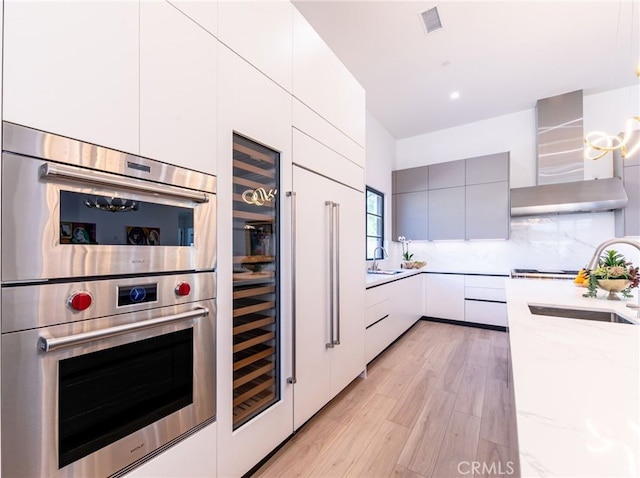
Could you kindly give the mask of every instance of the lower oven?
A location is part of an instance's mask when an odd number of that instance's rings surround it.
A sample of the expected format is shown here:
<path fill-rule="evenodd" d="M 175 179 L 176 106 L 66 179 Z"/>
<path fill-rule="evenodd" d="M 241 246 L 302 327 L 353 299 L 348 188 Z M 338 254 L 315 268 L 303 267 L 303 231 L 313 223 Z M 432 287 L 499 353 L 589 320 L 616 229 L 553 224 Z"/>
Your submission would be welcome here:
<path fill-rule="evenodd" d="M 2 477 L 105 477 L 127 471 L 158 451 L 215 420 L 215 272 L 210 272 L 7 287 L 2 288 Z"/>

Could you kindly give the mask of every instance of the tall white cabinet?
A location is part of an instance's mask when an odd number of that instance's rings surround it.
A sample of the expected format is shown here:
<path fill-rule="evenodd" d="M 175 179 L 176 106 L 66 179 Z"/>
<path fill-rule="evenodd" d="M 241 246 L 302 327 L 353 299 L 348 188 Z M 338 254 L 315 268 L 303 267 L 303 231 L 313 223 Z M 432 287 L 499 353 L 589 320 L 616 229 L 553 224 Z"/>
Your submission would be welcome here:
<path fill-rule="evenodd" d="M 140 2 L 140 155 L 212 174 L 216 174 L 218 42 L 212 35 L 167 2 Z"/>
<path fill-rule="evenodd" d="M 296 376 L 294 410 L 294 427 L 298 428 L 365 369 L 364 340 L 364 292 L 362 268 L 364 253 L 364 241 L 356 241 L 352 239 L 361 236 L 364 229 L 364 197 L 362 192 L 294 165 L 293 174 L 293 188 L 296 194 L 295 264 L 296 276 Z"/>
<path fill-rule="evenodd" d="M 139 154 L 139 104 L 138 100 L 139 82 L 139 6 L 137 2 L 83 1 L 56 2 L 48 1 L 5 1 L 4 6 L 4 37 L 3 120 L 12 122 L 127 152 Z"/>

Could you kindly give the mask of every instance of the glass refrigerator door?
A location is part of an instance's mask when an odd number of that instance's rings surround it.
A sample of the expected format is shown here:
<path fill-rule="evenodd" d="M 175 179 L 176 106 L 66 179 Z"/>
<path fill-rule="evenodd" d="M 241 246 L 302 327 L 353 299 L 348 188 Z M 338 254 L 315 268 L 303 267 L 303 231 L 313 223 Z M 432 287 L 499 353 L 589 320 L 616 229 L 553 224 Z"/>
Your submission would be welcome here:
<path fill-rule="evenodd" d="M 234 257 L 233 318 L 233 424 L 236 429 L 278 401 L 280 397 L 279 290 L 279 153 L 278 153 L 234 133 L 233 166 L 233 250 Z"/>

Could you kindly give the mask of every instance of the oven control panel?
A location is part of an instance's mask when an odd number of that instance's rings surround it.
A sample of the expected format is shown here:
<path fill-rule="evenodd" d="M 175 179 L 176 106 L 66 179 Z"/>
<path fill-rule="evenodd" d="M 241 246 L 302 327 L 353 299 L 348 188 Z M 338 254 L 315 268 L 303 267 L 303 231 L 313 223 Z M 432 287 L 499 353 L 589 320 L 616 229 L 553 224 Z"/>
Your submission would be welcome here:
<path fill-rule="evenodd" d="M 157 284 L 149 284 L 145 285 L 138 285 L 122 287 L 123 286 L 118 287 L 118 294 L 117 303 L 118 307 L 128 305 L 152 302 L 156 302 L 158 298 L 158 288 Z"/>

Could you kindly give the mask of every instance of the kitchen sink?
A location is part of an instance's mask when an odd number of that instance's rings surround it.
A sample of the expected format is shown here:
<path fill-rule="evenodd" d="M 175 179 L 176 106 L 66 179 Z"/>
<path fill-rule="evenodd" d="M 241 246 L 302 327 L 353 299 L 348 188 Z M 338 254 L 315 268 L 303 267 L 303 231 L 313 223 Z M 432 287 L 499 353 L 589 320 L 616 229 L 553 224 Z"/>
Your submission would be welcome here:
<path fill-rule="evenodd" d="M 367 273 L 371 274 L 388 275 L 393 275 L 403 273 L 401 272 L 405 272 L 401 270 L 367 270 Z"/>
<path fill-rule="evenodd" d="M 599 310 L 581 309 L 574 309 L 543 305 L 534 305 L 530 304 L 529 309 L 532 314 L 537 315 L 549 316 L 575 319 L 590 320 L 606 322 L 630 324 L 634 324 L 635 323 L 614 312 L 603 311 Z"/>

